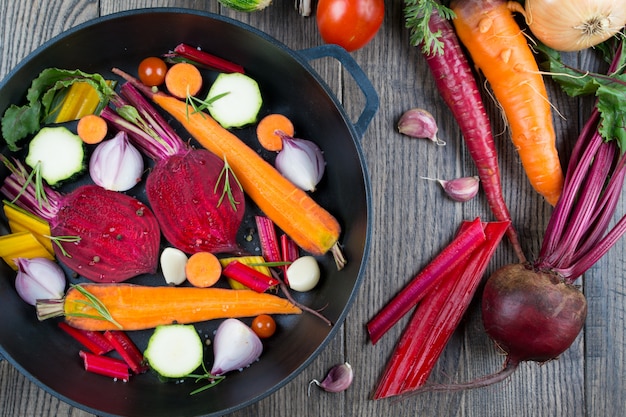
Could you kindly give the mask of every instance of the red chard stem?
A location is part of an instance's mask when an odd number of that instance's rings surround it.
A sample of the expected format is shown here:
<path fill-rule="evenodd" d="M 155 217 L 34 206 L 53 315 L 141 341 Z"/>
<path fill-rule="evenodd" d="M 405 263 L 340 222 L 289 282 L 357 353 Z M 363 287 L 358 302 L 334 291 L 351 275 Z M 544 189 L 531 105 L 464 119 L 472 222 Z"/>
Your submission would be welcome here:
<path fill-rule="evenodd" d="M 367 324 L 367 329 L 373 345 L 413 307 L 417 304 L 440 279 L 460 264 L 465 263 L 470 254 L 485 241 L 485 234 L 480 219 L 476 219 L 455 237 L 451 243 L 447 246 L 420 272 L 371 320 Z"/>

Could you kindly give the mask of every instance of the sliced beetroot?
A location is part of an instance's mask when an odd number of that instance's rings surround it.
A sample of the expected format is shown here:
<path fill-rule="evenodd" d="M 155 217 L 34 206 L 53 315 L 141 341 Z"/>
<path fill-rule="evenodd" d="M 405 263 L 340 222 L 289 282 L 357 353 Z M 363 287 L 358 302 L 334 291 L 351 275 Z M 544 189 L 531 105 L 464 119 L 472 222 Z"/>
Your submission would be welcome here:
<path fill-rule="evenodd" d="M 69 255 L 64 255 L 60 247 L 55 244 L 55 253 L 62 262 L 75 272 L 93 281 L 100 282 L 119 282 L 144 273 L 155 273 L 157 268 L 160 238 L 160 230 L 156 217 L 146 205 L 136 199 L 124 194 L 107 190 L 95 185 L 87 185 L 79 188 L 64 197 L 62 206 L 51 225 L 52 236 L 79 236 L 81 241 L 74 243 L 62 243 L 63 250 Z"/>
<path fill-rule="evenodd" d="M 118 111 L 106 107 L 101 114 L 112 126 L 127 133 L 131 142 L 155 162 L 155 166 L 146 178 L 146 190 L 149 203 L 157 218 L 164 236 L 171 245 L 189 254 L 204 251 L 215 253 L 242 253 L 236 241 L 236 234 L 242 222 L 245 210 L 245 201 L 243 191 L 230 170 L 224 171 L 225 160 L 204 149 L 193 149 L 186 144 L 136 88 L 126 82 L 120 89 L 120 95 L 113 97 L 111 101 Z M 137 110 L 133 115 L 133 122 L 121 116 L 131 106 Z M 230 194 L 224 192 L 226 186 L 230 189 Z"/>
<path fill-rule="evenodd" d="M 156 217 L 146 205 L 134 198 L 124 194 L 107 190 L 95 185 L 80 186 L 69 194 L 63 194 L 43 184 L 40 189 L 45 198 L 37 197 L 37 189 L 29 179 L 29 172 L 19 160 L 12 164 L 7 158 L 1 158 L 11 172 L 0 189 L 6 198 L 14 200 L 17 205 L 48 221 L 50 225 L 52 237 L 56 240 L 55 251 L 58 259 L 78 274 L 96 282 L 119 282 L 143 273 L 155 273 L 157 268 L 160 239 L 160 230 Z"/>
<path fill-rule="evenodd" d="M 194 253 L 204 251 L 215 253 L 238 252 L 239 248 L 236 242 L 236 235 L 243 218 L 245 207 L 243 191 L 231 180 L 230 187 L 233 200 L 238 203 L 233 207 L 228 196 L 223 194 L 226 178 L 222 173 L 224 168 L 224 161 L 208 151 L 200 149 L 195 149 L 159 160 L 153 170 L 148 176 L 146 183 L 146 193 L 166 239 L 175 247 L 187 253 Z"/>

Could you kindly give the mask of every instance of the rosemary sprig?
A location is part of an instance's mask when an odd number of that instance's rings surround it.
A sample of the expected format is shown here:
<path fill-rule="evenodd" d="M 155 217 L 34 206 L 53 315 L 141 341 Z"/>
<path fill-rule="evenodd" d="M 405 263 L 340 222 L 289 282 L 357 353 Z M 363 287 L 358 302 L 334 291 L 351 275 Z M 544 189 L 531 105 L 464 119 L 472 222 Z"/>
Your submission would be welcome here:
<path fill-rule="evenodd" d="M 104 320 L 108 321 L 113 324 L 120 329 L 123 327 L 113 318 L 108 309 L 98 298 L 79 284 L 72 284 L 71 287 L 77 290 L 80 294 L 84 296 L 87 300 L 76 300 L 75 302 L 83 304 L 88 306 L 94 309 L 99 315 L 94 315 L 78 313 L 72 313 L 73 316 L 78 317 L 90 318 L 100 320 Z"/>
<path fill-rule="evenodd" d="M 198 393 L 202 392 L 216 385 L 224 379 L 225 379 L 225 376 L 219 376 L 213 375 L 207 370 L 206 365 L 202 361 L 202 367 L 205 373 L 203 374 L 189 374 L 188 377 L 195 378 L 196 383 L 203 380 L 207 380 L 209 383 L 191 392 L 190 395 L 194 395 Z"/>
<path fill-rule="evenodd" d="M 226 156 L 224 156 L 224 166 L 216 182 L 214 189 L 214 193 L 218 193 L 218 187 L 223 178 L 224 185 L 223 188 L 222 193 L 218 202 L 217 207 L 220 206 L 225 196 L 228 196 L 228 199 L 234 211 L 237 211 L 237 206 L 241 202 L 236 201 L 233 195 L 231 185 L 230 177 L 232 176 L 239 187 L 241 191 L 243 191 L 243 187 L 229 165 Z"/>
<path fill-rule="evenodd" d="M 188 93 L 186 96 L 185 102 L 187 105 L 187 118 L 189 118 L 189 114 L 188 111 L 189 107 L 193 108 L 194 113 L 202 113 L 206 109 L 210 107 L 215 101 L 229 94 L 229 92 L 225 92 L 212 97 L 207 97 L 203 100 L 193 96 Z"/>
<path fill-rule="evenodd" d="M 72 257 L 64 248 L 61 243 L 63 242 L 72 243 L 80 242 L 82 237 L 78 236 L 50 236 L 44 235 L 44 237 L 48 238 L 55 244 L 59 247 L 61 251 L 64 256 L 70 258 Z"/>

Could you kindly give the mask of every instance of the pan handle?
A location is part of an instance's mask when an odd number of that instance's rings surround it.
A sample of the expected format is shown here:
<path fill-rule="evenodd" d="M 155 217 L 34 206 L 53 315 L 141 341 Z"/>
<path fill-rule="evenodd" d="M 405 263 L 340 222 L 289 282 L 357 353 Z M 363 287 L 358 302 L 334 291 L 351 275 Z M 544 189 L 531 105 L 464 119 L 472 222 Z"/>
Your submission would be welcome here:
<path fill-rule="evenodd" d="M 327 57 L 334 58 L 340 62 L 358 85 L 364 95 L 366 102 L 362 112 L 354 125 L 359 137 L 362 137 L 378 109 L 379 105 L 379 97 L 370 80 L 351 55 L 344 49 L 338 45 L 328 44 L 318 46 L 297 51 L 309 61 Z"/>

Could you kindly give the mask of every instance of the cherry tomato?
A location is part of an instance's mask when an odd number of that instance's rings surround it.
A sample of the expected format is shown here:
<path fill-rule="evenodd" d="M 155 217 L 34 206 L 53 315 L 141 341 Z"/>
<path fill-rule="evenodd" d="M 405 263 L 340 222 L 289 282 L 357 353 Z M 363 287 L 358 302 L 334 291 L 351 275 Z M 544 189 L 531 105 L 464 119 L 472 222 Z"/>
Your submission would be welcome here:
<path fill-rule="evenodd" d="M 256 333 L 259 338 L 269 338 L 275 333 L 276 329 L 276 325 L 275 321 L 270 315 L 263 314 L 254 318 L 251 326 L 252 330 Z"/>
<path fill-rule="evenodd" d="M 138 75 L 140 80 L 147 86 L 159 86 L 164 82 L 167 69 L 167 65 L 161 58 L 155 57 L 148 57 L 141 61 L 138 68 Z"/>
<path fill-rule="evenodd" d="M 318 29 L 325 43 L 340 45 L 349 52 L 359 49 L 368 43 L 377 33 L 383 21 L 384 15 L 384 0 L 319 0 L 316 13 Z"/>

